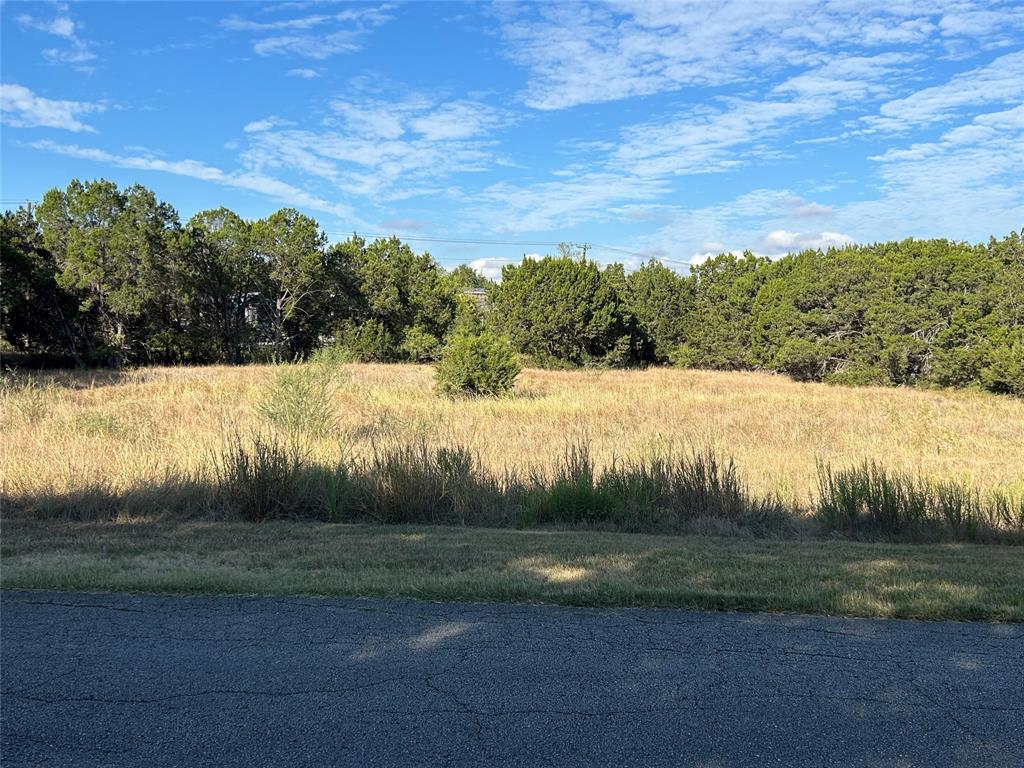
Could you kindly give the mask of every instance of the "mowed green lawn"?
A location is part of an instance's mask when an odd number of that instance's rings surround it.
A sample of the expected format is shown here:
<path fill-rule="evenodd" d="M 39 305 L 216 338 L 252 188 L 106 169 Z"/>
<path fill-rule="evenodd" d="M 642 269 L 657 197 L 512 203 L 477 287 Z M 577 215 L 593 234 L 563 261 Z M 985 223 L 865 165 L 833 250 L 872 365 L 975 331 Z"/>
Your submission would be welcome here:
<path fill-rule="evenodd" d="M 406 527 L 287 522 L 260 524 L 212 522 L 172 523 L 78 523 L 14 519 L 3 521 L 0 573 L 3 589 L 27 589 L 232 594 L 404 597 L 438 600 L 541 602 L 600 607 L 655 606 L 721 610 L 784 611 L 860 616 L 1024 621 L 1024 549 L 989 545 L 897 545 L 840 541 L 751 539 L 704 536 L 658 536 L 580 531 L 531 531 L 438 527 Z"/>

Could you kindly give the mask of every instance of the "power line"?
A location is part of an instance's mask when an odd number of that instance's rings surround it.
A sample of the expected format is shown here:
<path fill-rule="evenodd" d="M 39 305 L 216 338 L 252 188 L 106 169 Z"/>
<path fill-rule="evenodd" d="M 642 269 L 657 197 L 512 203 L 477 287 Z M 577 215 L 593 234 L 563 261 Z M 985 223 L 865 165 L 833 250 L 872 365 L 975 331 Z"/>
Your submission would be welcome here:
<path fill-rule="evenodd" d="M 616 247 L 597 244 L 592 244 L 595 249 L 610 251 L 643 259 L 654 259 L 658 261 L 672 263 L 687 266 L 691 266 L 690 262 L 636 252 L 630 251 Z"/>
<path fill-rule="evenodd" d="M 383 238 L 396 237 L 403 241 L 455 244 L 486 245 L 505 245 L 535 247 L 557 247 L 565 242 L 526 240 L 471 238 L 449 238 L 433 236 L 410 235 L 395 233 L 342 232 L 325 230 L 327 235 L 343 236 L 351 234 L 369 238 Z M 622 254 L 642 259 L 653 259 L 664 262 L 690 267 L 690 262 L 631 251 L 619 247 L 590 243 L 581 243 L 569 242 L 568 245 L 579 247 L 583 250 L 584 256 L 589 249 L 593 248 Z M 454 260 L 454 256 L 436 260 Z"/>
<path fill-rule="evenodd" d="M 557 247 L 561 242 L 519 240 L 486 239 L 478 238 L 447 238 L 432 236 L 409 235 L 398 233 L 374 233 L 354 231 L 350 232 L 325 231 L 326 234 L 339 236 L 348 235 L 355 235 L 370 238 L 385 238 L 396 237 L 402 240 L 459 244 L 490 245 L 506 245 L 529 246 Z"/>

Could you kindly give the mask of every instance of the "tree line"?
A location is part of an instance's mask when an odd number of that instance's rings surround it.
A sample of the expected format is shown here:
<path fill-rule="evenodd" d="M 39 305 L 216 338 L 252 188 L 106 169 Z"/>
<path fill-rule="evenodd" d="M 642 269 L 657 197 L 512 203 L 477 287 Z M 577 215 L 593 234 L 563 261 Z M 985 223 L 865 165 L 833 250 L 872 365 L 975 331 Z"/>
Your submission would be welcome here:
<path fill-rule="evenodd" d="M 454 336 L 487 332 L 506 339 L 513 349 L 534 365 L 623 367 L 662 364 L 725 370 L 771 370 L 802 380 L 857 384 L 974 386 L 1024 396 L 1024 230 L 979 245 L 943 240 L 910 240 L 798 252 L 773 260 L 751 254 L 720 254 L 680 274 L 653 260 L 628 274 L 621 263 L 604 266 L 566 252 L 505 267 L 497 284 L 463 265 L 451 271 L 392 236 L 369 242 L 357 236 L 331 245 L 314 219 L 287 207 L 261 220 L 247 221 L 226 208 L 203 211 L 182 224 L 175 210 L 140 184 L 121 189 L 109 181 L 75 182 L 46 194 L 31 216 L 25 209 L 1 216 L 0 297 L 4 342 L 18 351 L 82 365 L 193 364 L 305 359 L 325 346 L 352 361 L 435 361 Z M 469 287 L 487 290 L 483 307 L 465 293 Z"/>

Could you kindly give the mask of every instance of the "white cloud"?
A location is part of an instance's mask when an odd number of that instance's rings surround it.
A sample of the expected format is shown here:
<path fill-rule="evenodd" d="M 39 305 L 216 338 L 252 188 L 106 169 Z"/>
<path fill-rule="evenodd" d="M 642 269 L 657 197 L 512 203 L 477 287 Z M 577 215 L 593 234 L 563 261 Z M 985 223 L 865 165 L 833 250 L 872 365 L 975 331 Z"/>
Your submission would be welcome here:
<path fill-rule="evenodd" d="M 610 2 L 603 4 L 528 4 L 498 7 L 510 59 L 528 69 L 530 78 L 522 99 L 529 106 L 546 111 L 702 86 L 747 83 L 793 66 L 811 66 L 851 46 L 916 44 L 922 52 L 926 43 L 937 54 L 945 53 L 943 46 L 959 44 L 982 46 L 1004 44 L 1010 30 L 1021 27 L 1023 14 L 1013 3 L 998 5 L 976 1 L 916 3 L 881 0 L 823 3 L 807 0 L 767 3 L 757 0 L 730 0 L 714 3 L 685 3 L 674 0 L 647 0 L 643 2 Z M 944 38 L 931 35 L 940 26 Z"/>
<path fill-rule="evenodd" d="M 401 102 L 391 102 L 384 100 L 336 100 L 331 103 L 331 108 L 342 117 L 348 130 L 359 137 L 371 139 L 397 139 L 407 131 L 405 125 L 410 115 L 430 107 L 430 101 L 420 97 L 409 97 Z"/>
<path fill-rule="evenodd" d="M 280 54 L 303 57 L 320 60 L 339 54 L 356 52 L 361 48 L 364 36 L 371 30 L 390 21 L 392 17 L 388 13 L 390 6 L 351 8 L 332 14 L 319 14 L 266 21 L 255 21 L 235 15 L 221 20 L 221 27 L 228 30 L 254 33 L 258 36 L 253 43 L 253 51 L 262 56 Z M 288 72 L 294 76 L 310 78 L 318 75 L 315 69 L 295 69 Z"/>
<path fill-rule="evenodd" d="M 623 141 L 610 158 L 610 165 L 625 172 L 645 176 L 660 176 L 717 172 L 737 167 L 744 162 L 738 148 L 746 146 L 745 153 L 758 154 L 767 139 L 794 121 L 818 120 L 827 116 L 833 110 L 833 101 L 825 97 L 810 97 L 789 101 L 731 100 L 725 110 L 697 110 L 675 116 L 667 120 L 629 126 L 623 130 Z"/>
<path fill-rule="evenodd" d="M 690 174 L 728 171 L 755 159 L 771 158 L 777 151 L 770 148 L 770 142 L 783 133 L 831 117 L 851 105 L 862 108 L 865 101 L 876 100 L 888 95 L 903 66 L 916 57 L 906 54 L 886 53 L 873 56 L 840 56 L 791 77 L 774 87 L 764 99 L 722 99 L 725 108 L 698 107 L 664 119 L 626 127 L 623 131 L 623 140 L 610 159 L 610 165 L 629 173 L 647 176 Z"/>
<path fill-rule="evenodd" d="M 500 281 L 503 267 L 510 264 L 518 263 L 520 260 L 507 259 L 503 258 L 481 258 L 468 262 L 470 267 L 492 281 Z M 525 258 L 539 258 L 539 254 L 528 254 Z"/>
<path fill-rule="evenodd" d="M 22 26 L 32 28 L 53 35 L 70 40 L 75 40 L 75 22 L 68 16 L 59 16 L 50 20 L 37 19 L 27 14 L 24 14 L 17 17 L 16 21 Z"/>
<path fill-rule="evenodd" d="M 409 123 L 411 130 L 422 135 L 429 141 L 463 139 L 484 134 L 497 125 L 501 117 L 498 111 L 487 105 L 462 101 L 447 102 L 426 113 L 413 118 Z"/>
<path fill-rule="evenodd" d="M 568 228 L 581 223 L 607 218 L 608 211 L 613 205 L 631 201 L 655 200 L 671 192 L 668 184 L 659 180 L 625 176 L 616 173 L 596 171 L 569 179 L 519 185 L 503 182 L 491 185 L 476 194 L 469 212 L 479 225 L 494 232 L 512 232 L 543 231 Z"/>
<path fill-rule="evenodd" d="M 617 205 L 626 220 L 636 220 L 637 202 L 658 200 L 672 193 L 672 177 L 731 171 L 749 163 L 771 161 L 781 154 L 773 142 L 788 132 L 832 116 L 835 112 L 870 96 L 880 97 L 889 90 L 875 81 L 889 74 L 910 58 L 906 55 L 882 54 L 872 57 L 841 57 L 806 71 L 802 77 L 791 77 L 765 99 L 737 98 L 722 99 L 720 108 L 700 106 L 663 118 L 624 127 L 617 143 L 601 142 L 577 151 L 590 152 L 589 163 L 576 163 L 551 173 L 559 179 L 519 185 L 502 183 L 483 189 L 474 212 L 486 221 L 501 219 L 498 230 L 544 230 L 604 218 Z M 802 217 L 827 214 L 827 206 L 810 206 L 799 212 Z"/>
<path fill-rule="evenodd" d="M 290 125 L 290 121 L 284 120 L 275 116 L 270 117 L 248 123 L 243 127 L 243 131 L 247 133 L 252 133 L 266 131 L 279 127 Z"/>
<path fill-rule="evenodd" d="M 291 77 L 295 77 L 303 79 L 314 79 L 322 76 L 318 70 L 310 68 L 294 68 L 289 70 L 286 74 Z"/>
<path fill-rule="evenodd" d="M 995 34 L 997 42 L 1001 42 L 999 35 L 1012 35 L 1012 31 L 1016 28 L 1020 28 L 1024 23 L 1021 18 L 1019 5 L 1016 7 L 1016 18 L 1012 15 L 1008 15 L 1006 10 L 972 10 L 968 8 L 958 9 L 943 15 L 938 25 L 943 35 L 952 36 L 986 37 Z"/>
<path fill-rule="evenodd" d="M 344 30 L 323 36 L 303 36 L 295 35 L 268 37 L 255 42 L 253 48 L 256 53 L 262 56 L 277 54 L 286 54 L 320 60 L 342 53 L 352 53 L 360 49 L 359 32 Z"/>
<path fill-rule="evenodd" d="M 844 246 L 855 242 L 851 236 L 841 233 L 822 231 L 824 232 L 792 232 L 780 229 L 768 233 L 763 240 L 763 250 L 770 255 L 801 251 L 808 249 L 825 249 Z"/>
<path fill-rule="evenodd" d="M 911 234 L 918 236 L 949 236 L 952 225 L 957 237 L 978 240 L 1019 228 L 1024 220 L 1024 104 L 1004 111 L 985 113 L 946 131 L 937 141 L 916 143 L 904 148 L 892 148 L 872 159 L 878 163 L 882 182 L 878 198 L 852 203 L 838 209 L 836 219 L 845 229 L 858 230 L 873 239 L 899 238 Z"/>
<path fill-rule="evenodd" d="M 86 63 L 97 59 L 96 55 L 91 49 L 89 43 L 77 35 L 78 23 L 68 15 L 68 6 L 64 4 L 57 4 L 58 16 L 51 19 L 42 19 L 24 13 L 15 18 L 17 23 L 24 28 L 34 29 L 62 39 L 71 47 L 67 48 L 46 48 L 41 52 L 49 62 L 70 64 L 80 71 L 91 72 L 93 68 Z"/>
<path fill-rule="evenodd" d="M 104 104 L 64 100 L 52 100 L 37 95 L 26 87 L 15 84 L 2 84 L 0 88 L 0 108 L 5 124 L 17 127 L 41 127 L 58 128 L 75 132 L 94 132 L 94 128 L 82 122 L 79 118 L 86 114 L 102 112 L 107 108 Z"/>
<path fill-rule="evenodd" d="M 823 65 L 809 69 L 802 73 L 791 77 L 772 90 L 777 93 L 794 93 L 803 96 L 825 96 L 841 101 L 861 101 L 883 97 L 891 93 L 894 75 L 899 75 L 907 64 L 920 58 L 914 54 L 890 52 L 873 56 L 838 56 L 829 60 Z"/>
<path fill-rule="evenodd" d="M 719 248 L 720 249 L 709 250 L 699 253 L 693 254 L 687 262 L 692 266 L 697 266 L 724 253 L 729 253 L 736 257 L 742 257 L 745 252 L 741 249 L 737 249 L 729 251 Z"/>
<path fill-rule="evenodd" d="M 332 16 L 319 15 L 286 19 L 268 22 L 259 22 L 246 19 L 233 15 L 222 20 L 220 26 L 226 29 L 234 31 L 255 31 L 259 32 L 302 29 L 303 30 L 318 26 L 332 19 Z"/>
<path fill-rule="evenodd" d="M 425 194 L 449 194 L 443 185 L 452 174 L 482 171 L 496 163 L 489 134 L 509 117 L 505 112 L 476 101 L 458 100 L 445 102 L 414 94 L 397 101 L 356 97 L 335 100 L 330 105 L 335 116 L 327 119 L 323 130 L 291 129 L 279 130 L 265 119 L 246 126 L 250 144 L 241 157 L 249 168 L 294 168 L 356 194 L 383 200 L 395 200 Z"/>
<path fill-rule="evenodd" d="M 351 207 L 347 205 L 329 201 L 313 195 L 304 190 L 264 174 L 250 171 L 228 172 L 197 160 L 166 160 L 149 155 L 135 156 L 116 155 L 101 149 L 83 147 L 44 140 L 31 143 L 32 148 L 117 167 L 139 170 L 160 172 L 197 179 L 229 187 L 257 192 L 289 205 L 332 214 L 345 220 L 346 224 L 363 228 L 368 226 L 355 215 Z"/>
<path fill-rule="evenodd" d="M 42 51 L 43 56 L 48 60 L 55 63 L 65 63 L 75 65 L 83 65 L 87 62 L 95 60 L 98 57 L 88 49 L 79 47 L 74 47 L 69 50 L 65 50 L 54 48 L 47 48 Z M 79 66 L 78 68 L 85 71 L 92 71 L 92 67 Z"/>
<path fill-rule="evenodd" d="M 976 241 L 1020 228 L 1024 212 L 1024 104 L 1006 110 L 986 113 L 947 130 L 938 140 L 889 149 L 873 158 L 882 183 L 875 189 L 865 188 L 866 199 L 825 206 L 785 190 L 756 190 L 727 201 L 698 208 L 662 209 L 662 227 L 629 243 L 629 249 L 672 258 L 689 253 L 694 264 L 720 252 L 748 250 L 773 257 L 807 248 L 841 247 L 851 242 L 883 241 L 908 237 L 955 237 Z M 807 228 L 808 216 L 821 227 Z"/>
<path fill-rule="evenodd" d="M 884 130 L 899 131 L 949 119 L 962 113 L 965 108 L 988 104 L 1010 104 L 1024 99 L 1024 50 L 996 58 L 992 63 L 955 76 L 943 84 L 918 90 L 909 96 L 882 104 L 879 116 L 866 119 L 869 125 Z"/>

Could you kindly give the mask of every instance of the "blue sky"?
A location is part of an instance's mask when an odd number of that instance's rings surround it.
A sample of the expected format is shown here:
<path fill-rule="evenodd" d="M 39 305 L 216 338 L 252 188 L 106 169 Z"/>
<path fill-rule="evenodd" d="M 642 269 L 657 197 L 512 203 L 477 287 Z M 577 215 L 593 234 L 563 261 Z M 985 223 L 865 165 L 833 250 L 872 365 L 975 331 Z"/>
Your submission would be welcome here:
<path fill-rule="evenodd" d="M 469 261 L 491 275 L 505 260 L 554 249 L 526 243 L 590 242 L 594 259 L 634 264 L 653 255 L 680 269 L 717 251 L 747 249 L 773 256 L 804 247 L 908 237 L 944 236 L 975 241 L 1024 227 L 1024 2 L 873 0 L 684 3 L 647 1 L 642 3 L 435 3 L 385 4 L 265 3 L 2 3 L 2 199 L 33 198 L 73 177 L 143 183 L 176 207 L 183 218 L 222 204 L 255 219 L 288 204 L 315 216 L 335 240 L 350 232 L 406 234 L 448 266 Z M 427 239 L 506 241 L 510 244 L 435 242 Z"/>

